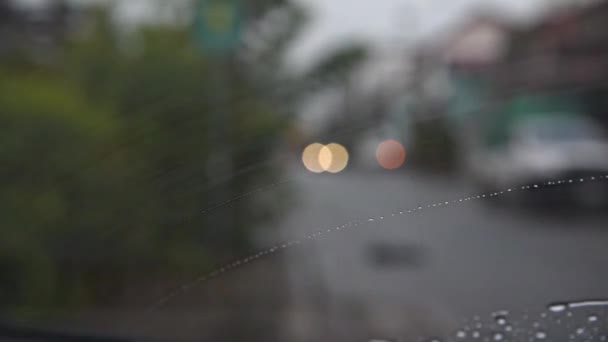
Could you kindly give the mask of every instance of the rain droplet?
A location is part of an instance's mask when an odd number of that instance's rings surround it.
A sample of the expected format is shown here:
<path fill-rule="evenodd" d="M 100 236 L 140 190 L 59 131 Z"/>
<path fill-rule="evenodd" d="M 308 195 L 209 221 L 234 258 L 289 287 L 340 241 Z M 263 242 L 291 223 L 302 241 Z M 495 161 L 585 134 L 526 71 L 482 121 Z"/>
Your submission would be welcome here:
<path fill-rule="evenodd" d="M 472 338 L 476 339 L 480 337 L 480 332 L 478 331 L 473 331 L 472 334 Z"/>
<path fill-rule="evenodd" d="M 578 328 L 576 331 L 576 334 L 581 335 L 585 332 L 585 329 L 581 327 L 582 328 Z"/>
<path fill-rule="evenodd" d="M 372 218 L 369 218 L 368 220 L 369 222 L 373 222 L 376 221 Z"/>
<path fill-rule="evenodd" d="M 591 322 L 596 322 L 598 319 L 599 318 L 595 315 L 591 315 L 588 317 L 588 321 Z"/>
<path fill-rule="evenodd" d="M 502 333 L 498 332 L 493 335 L 493 339 L 496 341 L 502 341 L 504 339 L 504 335 Z"/>
<path fill-rule="evenodd" d="M 537 333 L 536 331 L 535 337 L 540 340 L 546 339 L 547 335 L 544 331 L 538 331 Z"/>
<path fill-rule="evenodd" d="M 561 303 L 555 303 L 557 304 L 552 304 L 548 306 L 549 311 L 556 313 L 562 312 L 566 310 L 567 306 L 567 304 Z"/>
<path fill-rule="evenodd" d="M 456 333 L 456 337 L 462 339 L 466 338 L 466 332 L 465 332 L 461 330 Z"/>
<path fill-rule="evenodd" d="M 500 325 L 505 325 L 507 322 L 507 320 L 505 316 L 500 315 L 495 318 L 497 324 Z"/>

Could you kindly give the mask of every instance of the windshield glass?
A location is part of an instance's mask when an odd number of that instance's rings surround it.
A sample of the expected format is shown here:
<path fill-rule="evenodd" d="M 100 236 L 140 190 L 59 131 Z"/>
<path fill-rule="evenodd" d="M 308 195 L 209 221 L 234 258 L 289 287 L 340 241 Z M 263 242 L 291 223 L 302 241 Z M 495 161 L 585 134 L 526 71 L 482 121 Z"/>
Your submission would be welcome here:
<path fill-rule="evenodd" d="M 508 147 L 516 129 L 512 123 L 546 113 L 547 121 L 529 126 L 544 141 L 579 141 L 608 130 L 608 5 L 607 1 L 483 0 L 383 0 L 0 0 L 0 340 L 217 341 L 399 341 L 500 340 L 603 341 L 607 326 L 608 160 L 603 144 L 569 144 L 567 154 L 554 145 Z M 560 121 L 560 112 L 573 118 Z"/>

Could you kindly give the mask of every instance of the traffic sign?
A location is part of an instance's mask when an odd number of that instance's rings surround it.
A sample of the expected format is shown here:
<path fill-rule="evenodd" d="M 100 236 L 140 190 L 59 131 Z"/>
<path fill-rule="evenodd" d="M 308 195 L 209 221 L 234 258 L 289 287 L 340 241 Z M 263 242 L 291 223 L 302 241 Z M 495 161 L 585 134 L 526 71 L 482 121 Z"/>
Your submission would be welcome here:
<path fill-rule="evenodd" d="M 225 53 L 233 51 L 239 44 L 242 27 L 243 16 L 242 12 L 243 8 L 241 0 L 199 0 L 197 8 L 195 23 L 195 31 L 197 41 L 203 49 L 214 52 Z"/>

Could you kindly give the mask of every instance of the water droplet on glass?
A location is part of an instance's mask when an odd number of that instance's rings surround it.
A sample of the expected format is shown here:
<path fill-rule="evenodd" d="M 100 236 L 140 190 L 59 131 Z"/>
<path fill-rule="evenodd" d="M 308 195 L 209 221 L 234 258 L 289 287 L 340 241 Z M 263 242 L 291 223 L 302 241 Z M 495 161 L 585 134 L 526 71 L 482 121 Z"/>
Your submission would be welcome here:
<path fill-rule="evenodd" d="M 547 335 L 544 331 L 538 331 L 537 333 L 536 331 L 535 337 L 540 340 L 546 339 Z"/>
<path fill-rule="evenodd" d="M 598 319 L 599 318 L 595 315 L 591 315 L 588 317 L 588 321 L 591 322 L 596 322 Z"/>
<path fill-rule="evenodd" d="M 461 330 L 460 330 L 456 333 L 456 337 L 462 339 L 466 338 L 466 332 L 465 332 Z"/>
<path fill-rule="evenodd" d="M 369 218 L 368 221 L 370 222 L 374 222 L 374 219 L 373 218 Z"/>
<path fill-rule="evenodd" d="M 513 329 L 511 325 L 506 325 L 504 328 L 504 330 L 508 332 L 512 331 L 512 329 Z"/>
<path fill-rule="evenodd" d="M 578 328 L 576 331 L 576 334 L 581 335 L 585 332 L 585 329 L 581 327 L 582 328 Z"/>
<path fill-rule="evenodd" d="M 496 323 L 499 325 L 505 325 L 507 322 L 507 320 L 505 316 L 500 315 L 495 318 Z"/>
<path fill-rule="evenodd" d="M 473 331 L 471 335 L 472 337 L 472 338 L 476 339 L 480 337 L 480 332 L 478 331 Z"/>
<path fill-rule="evenodd" d="M 552 304 L 548 306 L 549 311 L 556 313 L 562 312 L 566 310 L 567 306 L 567 305 L 562 303 L 558 303 L 556 304 Z"/>
<path fill-rule="evenodd" d="M 493 335 L 493 340 L 498 341 L 502 341 L 504 339 L 504 335 L 502 333 L 498 332 Z"/>

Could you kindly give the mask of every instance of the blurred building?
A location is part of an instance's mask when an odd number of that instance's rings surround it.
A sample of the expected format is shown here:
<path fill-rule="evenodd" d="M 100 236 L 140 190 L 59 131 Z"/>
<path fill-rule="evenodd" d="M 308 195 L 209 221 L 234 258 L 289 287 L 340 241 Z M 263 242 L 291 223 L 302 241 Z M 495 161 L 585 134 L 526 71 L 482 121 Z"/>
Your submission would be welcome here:
<path fill-rule="evenodd" d="M 507 61 L 502 67 L 509 78 L 510 87 L 567 93 L 583 102 L 587 113 L 608 127 L 608 118 L 604 112 L 608 107 L 608 102 L 604 100 L 608 92 L 607 84 L 608 76 L 608 2 L 603 1 L 584 8 L 575 8 L 565 9 L 549 16 L 535 25 L 514 34 Z"/>
<path fill-rule="evenodd" d="M 58 47 L 64 43 L 69 34 L 75 30 L 74 22 L 76 11 L 64 0 L 48 0 L 39 2 L 34 5 L 26 5 L 18 1 L 0 1 L 0 57 L 24 53 L 36 61 L 44 62 L 49 60 Z"/>
<path fill-rule="evenodd" d="M 507 122 L 513 118 L 555 112 L 567 112 L 571 115 L 590 116 L 608 128 L 608 86 L 608 1 L 598 1 L 587 4 L 560 8 L 548 13 L 531 24 L 524 24 L 505 19 L 499 12 L 474 16 L 441 39 L 418 50 L 411 90 L 414 96 L 420 117 L 437 116 L 443 117 L 450 122 L 450 134 L 460 149 L 459 155 L 465 158 L 474 155 L 473 150 L 486 147 L 487 141 L 497 141 L 499 136 L 507 136 Z"/>

